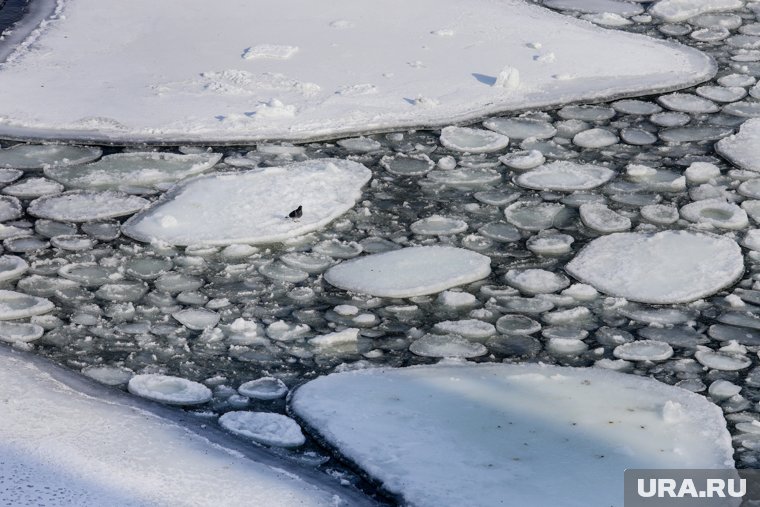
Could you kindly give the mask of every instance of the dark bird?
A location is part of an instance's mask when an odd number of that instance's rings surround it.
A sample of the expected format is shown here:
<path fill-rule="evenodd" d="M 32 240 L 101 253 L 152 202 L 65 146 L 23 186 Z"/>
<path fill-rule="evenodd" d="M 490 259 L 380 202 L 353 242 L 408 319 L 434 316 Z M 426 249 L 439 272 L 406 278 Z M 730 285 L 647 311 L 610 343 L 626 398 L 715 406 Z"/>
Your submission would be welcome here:
<path fill-rule="evenodd" d="M 301 218 L 303 214 L 302 207 L 300 204 L 297 209 L 294 210 L 289 213 L 288 217 L 294 219 Z"/>

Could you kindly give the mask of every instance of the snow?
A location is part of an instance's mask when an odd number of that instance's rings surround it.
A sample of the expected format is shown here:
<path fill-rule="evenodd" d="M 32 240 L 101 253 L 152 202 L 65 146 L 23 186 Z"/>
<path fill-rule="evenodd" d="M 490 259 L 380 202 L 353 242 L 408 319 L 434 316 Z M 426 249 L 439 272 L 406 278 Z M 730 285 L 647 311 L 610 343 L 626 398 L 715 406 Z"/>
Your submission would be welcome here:
<path fill-rule="evenodd" d="M 46 176 L 69 187 L 89 189 L 127 189 L 131 187 L 152 187 L 160 184 L 174 182 L 184 178 L 204 172 L 212 168 L 223 156 L 218 153 L 209 153 L 185 155 L 169 153 L 143 152 L 109 154 L 96 162 L 84 165 L 45 168 L 44 172 Z"/>
<path fill-rule="evenodd" d="M 148 201 L 143 198 L 114 191 L 73 191 L 51 196 L 44 196 L 32 201 L 27 209 L 28 213 L 36 217 L 67 222 L 86 222 L 124 216 L 133 214 L 148 205 Z"/>
<path fill-rule="evenodd" d="M 277 242 L 320 229 L 350 209 L 361 196 L 361 188 L 371 178 L 371 172 L 358 162 L 334 159 L 318 159 L 277 167 L 270 167 L 249 171 L 196 177 L 175 187 L 154 204 L 126 222 L 122 228 L 124 234 L 141 241 L 161 241 L 174 245 L 226 245 L 236 243 L 260 244 Z M 299 206 L 303 206 L 303 216 L 298 219 L 289 219 L 288 214 Z"/>
<path fill-rule="evenodd" d="M 487 277 L 490 273 L 490 258 L 486 256 L 464 249 L 445 246 L 430 246 L 428 247 L 410 247 L 382 253 L 369 255 L 358 259 L 346 261 L 331 268 L 324 274 L 326 282 L 345 290 L 376 296 L 402 298 L 437 293 L 449 288 L 470 283 Z"/>
<path fill-rule="evenodd" d="M 500 112 L 529 109 L 583 100 L 600 100 L 685 87 L 702 82 L 716 73 L 714 64 L 706 55 L 684 46 L 631 33 L 609 31 L 519 0 L 459 2 L 426 0 L 412 4 L 396 0 L 389 3 L 336 1 L 320 5 L 304 0 L 287 0 L 262 7 L 243 0 L 225 0 L 223 7 L 196 0 L 170 0 L 159 5 L 148 0 L 124 2 L 115 7 L 96 0 L 71 0 L 61 3 L 39 29 L 31 24 L 20 27 L 0 49 L 10 57 L 0 72 L 0 133 L 5 137 L 41 137 L 104 141 L 241 142 L 269 139 L 304 140 L 394 129 L 449 125 Z M 623 2 L 611 2 L 626 12 L 637 7 Z M 104 17 L 121 20 L 118 26 L 101 22 Z M 405 12 L 402 18 L 387 16 L 387 12 Z M 224 27 L 212 35 L 207 26 Z M 147 11 L 155 22 L 143 23 Z M 176 12 L 192 12 L 194 16 L 177 16 Z"/>
<path fill-rule="evenodd" d="M 760 172 L 760 118 L 754 118 L 746 121 L 742 124 L 738 133 L 720 140 L 715 146 L 716 151 L 731 163 L 742 169 L 753 171 Z"/>
<path fill-rule="evenodd" d="M 741 8 L 745 3 L 741 0 L 659 0 L 648 10 L 651 14 L 669 22 L 679 22 L 704 13 L 720 11 L 732 10 Z"/>
<path fill-rule="evenodd" d="M 133 394 L 156 401 L 173 405 L 196 405 L 208 402 L 212 396 L 211 390 L 201 384 L 183 378 L 159 374 L 142 374 L 133 376 L 128 383 L 128 389 Z"/>
<path fill-rule="evenodd" d="M 419 507 L 455 505 L 486 506 L 502 504 L 506 498 L 513 505 L 552 506 L 623 505 L 623 471 L 628 468 L 729 468 L 733 466 L 731 439 L 720 408 L 698 395 L 650 379 L 596 368 L 577 369 L 543 365 L 471 364 L 441 364 L 433 366 L 367 370 L 323 376 L 298 388 L 291 397 L 290 408 L 313 431 L 405 503 Z"/>
<path fill-rule="evenodd" d="M 733 284 L 744 272 L 744 261 L 740 247 L 731 238 L 687 231 L 664 231 L 653 234 L 641 233 L 618 233 L 598 238 L 589 243 L 566 267 L 567 272 L 574 277 L 604 293 L 634 301 L 657 304 L 667 304 L 688 302 L 711 295 Z"/>
<path fill-rule="evenodd" d="M 265 505 L 275 507 L 305 506 L 370 505 L 350 490 L 320 483 L 304 469 L 300 469 L 235 441 L 221 430 L 200 427 L 203 420 L 198 421 L 87 380 L 83 376 L 53 366 L 42 360 L 3 349 L 0 353 L 0 384 L 4 406 L 0 440 L 4 449 L 0 470 L 0 502 L 11 505 L 75 505 L 91 507 L 107 505 L 141 506 L 172 505 L 215 506 L 223 492 L 225 506 Z"/>
<path fill-rule="evenodd" d="M 305 438 L 298 424 L 292 419 L 286 416 L 275 413 L 240 411 L 227 412 L 219 418 L 220 425 L 227 430 L 236 435 L 252 439 L 256 442 L 266 445 L 280 447 L 297 447 L 305 444 Z"/>
<path fill-rule="evenodd" d="M 582 164 L 566 161 L 555 161 L 519 175 L 515 179 L 515 183 L 522 187 L 540 190 L 550 190 L 570 192 L 580 190 L 589 190 L 602 185 L 614 177 L 617 173 L 605 167 L 589 164 Z"/>

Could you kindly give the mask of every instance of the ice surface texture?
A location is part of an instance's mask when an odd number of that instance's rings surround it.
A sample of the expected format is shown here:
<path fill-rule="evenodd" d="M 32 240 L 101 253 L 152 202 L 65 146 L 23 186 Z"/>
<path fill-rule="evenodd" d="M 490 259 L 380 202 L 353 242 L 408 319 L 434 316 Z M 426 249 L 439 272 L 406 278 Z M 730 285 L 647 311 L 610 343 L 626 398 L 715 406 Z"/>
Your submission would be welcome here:
<path fill-rule="evenodd" d="M 687 231 L 664 231 L 655 234 L 635 233 L 618 233 L 595 239 L 584 248 L 565 268 L 571 275 L 605 293 L 634 301 L 656 304 L 668 304 L 688 302 L 711 295 L 733 284 L 744 273 L 744 260 L 739 246 L 731 238 Z"/>
<path fill-rule="evenodd" d="M 325 274 L 325 280 L 335 286 L 354 292 L 384 297 L 409 297 L 436 293 L 452 287 L 469 283 L 485 278 L 490 274 L 490 261 L 489 257 L 465 249 L 443 246 L 412 247 L 368 256 L 344 262 L 328 270 Z"/>
<path fill-rule="evenodd" d="M 243 0 L 208 3 L 199 0 L 133 1 L 110 5 L 98 0 L 68 0 L 21 45 L 14 34 L 8 45 L 16 44 L 0 74 L 0 132 L 3 136 L 76 138 L 106 141 L 210 141 L 219 142 L 336 137 L 352 133 L 450 124 L 501 112 L 674 89 L 698 83 L 714 75 L 715 65 L 697 50 L 635 34 L 609 31 L 519 0 L 454 2 L 433 0 L 370 2 L 286 0 L 262 6 Z M 120 20 L 118 26 L 102 22 L 103 17 Z M 212 35 L 207 26 L 224 27 Z M 177 16 L 176 12 L 193 12 L 193 16 Z M 155 22 L 144 23 L 146 11 Z M 404 16 L 388 16 L 387 12 L 403 12 Z"/>
<path fill-rule="evenodd" d="M 371 171 L 356 162 L 333 159 L 318 159 L 281 167 L 272 167 L 244 172 L 199 177 L 183 183 L 168 193 L 149 208 L 128 220 L 123 227 L 123 233 L 142 241 L 160 240 L 175 245 L 207 244 L 211 245 L 272 243 L 317 230 L 349 210 L 361 196 L 361 187 L 371 178 Z M 296 219 L 289 218 L 288 214 L 299 206 L 303 206 L 303 217 Z"/>
<path fill-rule="evenodd" d="M 598 369 L 578 369 L 539 365 L 465 364 L 395 369 L 376 369 L 330 375 L 316 379 L 297 389 L 291 399 L 291 410 L 316 433 L 390 491 L 416 507 L 473 506 L 513 505 L 554 506 L 622 505 L 623 471 L 627 468 L 725 468 L 733 465 L 731 441 L 721 409 L 699 395 L 649 379 Z"/>

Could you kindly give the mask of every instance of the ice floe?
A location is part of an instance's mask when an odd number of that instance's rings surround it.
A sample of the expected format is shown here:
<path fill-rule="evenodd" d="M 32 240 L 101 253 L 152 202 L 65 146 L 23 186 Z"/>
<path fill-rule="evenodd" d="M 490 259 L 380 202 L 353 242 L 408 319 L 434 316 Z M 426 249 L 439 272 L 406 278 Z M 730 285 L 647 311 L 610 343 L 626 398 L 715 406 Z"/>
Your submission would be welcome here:
<path fill-rule="evenodd" d="M 716 151 L 730 162 L 742 169 L 753 171 L 760 172 L 760 118 L 746 120 L 741 126 L 738 134 L 720 140 L 715 146 Z"/>
<path fill-rule="evenodd" d="M 442 145 L 452 150 L 463 152 L 476 153 L 484 153 L 498 151 L 506 147 L 509 143 L 509 138 L 501 134 L 488 130 L 476 129 L 464 127 L 457 127 L 451 126 L 443 129 L 441 133 L 440 140 Z"/>
<path fill-rule="evenodd" d="M 54 309 L 54 304 L 47 299 L 9 290 L 0 290 L 0 320 L 15 320 L 48 313 Z"/>
<path fill-rule="evenodd" d="M 95 147 L 88 147 L 58 144 L 34 145 L 30 144 L 21 144 L 0 150 L 0 167 L 27 170 L 36 170 L 51 167 L 74 165 L 86 163 L 101 157 L 102 149 Z"/>
<path fill-rule="evenodd" d="M 543 294 L 556 292 L 569 286 L 570 282 L 568 278 L 564 275 L 541 269 L 526 269 L 524 270 L 509 270 L 505 275 L 505 281 L 510 285 L 527 294 Z"/>
<path fill-rule="evenodd" d="M 686 231 L 665 231 L 654 234 L 636 233 L 618 233 L 594 239 L 565 267 L 569 274 L 605 293 L 634 301 L 658 304 L 668 304 L 691 301 L 711 295 L 733 284 L 744 272 L 744 260 L 738 245 L 730 238 Z"/>
<path fill-rule="evenodd" d="M 88 189 L 128 189 L 132 187 L 149 187 L 172 182 L 207 171 L 221 159 L 222 155 L 218 153 L 191 154 L 187 155 L 169 153 L 147 152 L 132 152 L 108 155 L 93 163 L 82 165 L 45 168 L 45 176 L 62 183 L 68 187 Z"/>
<path fill-rule="evenodd" d="M 139 399 L 87 381 L 79 375 L 4 349 L 0 354 L 0 382 L 3 399 L 12 400 L 3 410 L 3 422 L 0 438 L 6 448 L 0 467 L 0 501 L 14 505 L 177 505 L 185 503 L 201 506 L 218 505 L 219 495 L 209 492 L 208 483 L 212 481 L 224 490 L 224 504 L 232 506 L 257 504 L 277 507 L 300 505 L 311 507 L 334 507 L 338 505 L 374 505 L 347 489 L 320 482 L 286 463 L 240 445 L 222 431 L 208 428 L 204 421 L 180 423 L 174 411 L 159 407 L 149 407 Z M 97 367 L 86 369 L 85 374 L 109 385 L 121 385 L 130 377 L 128 371 Z"/>
<path fill-rule="evenodd" d="M 721 199 L 704 199 L 687 204 L 680 209 L 680 214 L 684 219 L 701 224 L 706 224 L 721 229 L 737 230 L 745 228 L 749 223 L 746 211 L 735 204 L 727 202 Z"/>
<path fill-rule="evenodd" d="M 347 160 L 322 159 L 298 163 L 282 167 L 271 167 L 250 171 L 197 177 L 176 187 L 153 205 L 126 222 L 122 228 L 125 234 L 142 241 L 160 240 L 175 245 L 207 244 L 212 245 L 274 243 L 319 229 L 350 209 L 361 195 L 361 188 L 371 177 L 370 171 L 360 164 Z M 300 219 L 289 218 L 289 213 L 301 205 L 303 211 Z"/>
<path fill-rule="evenodd" d="M 566 161 L 556 161 L 544 165 L 515 177 L 515 183 L 523 187 L 541 190 L 572 191 L 593 189 L 602 185 L 614 177 L 616 173 L 606 167 L 588 164 L 582 164 Z"/>
<path fill-rule="evenodd" d="M 390 492 L 417 506 L 463 505 L 476 506 L 496 505 L 506 499 L 517 505 L 546 506 L 604 504 L 622 504 L 623 471 L 627 468 L 663 468 L 680 467 L 729 468 L 733 466 L 731 441 L 721 410 L 701 396 L 650 379 L 595 368 L 579 369 L 537 365 L 441 365 L 426 367 L 367 370 L 324 376 L 297 388 L 290 401 L 290 408 L 307 426 Z M 593 487 L 586 486 L 588 478 L 593 478 Z"/>
<path fill-rule="evenodd" d="M 741 0 L 658 0 L 649 10 L 650 13 L 669 22 L 677 22 L 684 21 L 700 14 L 711 12 L 733 10 L 741 8 L 745 3 Z"/>
<path fill-rule="evenodd" d="M 142 374 L 133 376 L 128 383 L 128 389 L 133 394 L 159 402 L 174 405 L 196 405 L 206 403 L 211 399 L 212 393 L 206 386 L 183 378 L 158 374 Z"/>
<path fill-rule="evenodd" d="M 663 361 L 669 358 L 673 355 L 673 349 L 669 344 L 661 341 L 647 340 L 640 340 L 618 345 L 613 352 L 614 356 L 620 359 L 632 361 Z"/>
<path fill-rule="evenodd" d="M 490 273 L 490 258 L 468 250 L 445 246 L 431 246 L 429 247 L 412 247 L 371 255 L 339 264 L 329 269 L 325 274 L 325 280 L 335 286 L 349 291 L 384 297 L 410 297 L 437 293 L 449 288 L 473 282 L 487 277 Z"/>
<path fill-rule="evenodd" d="M 488 351 L 485 345 L 480 343 L 471 341 L 465 338 L 453 335 L 427 334 L 413 342 L 409 347 L 410 352 L 418 356 L 438 358 L 472 358 L 485 355 Z"/>
<path fill-rule="evenodd" d="M 359 7 L 344 0 L 324 6 L 301 0 L 291 0 L 264 8 L 245 4 L 236 5 L 235 17 L 200 1 L 156 5 L 147 0 L 125 3 L 114 13 L 95 0 L 75 0 L 61 5 L 54 20 L 38 28 L 24 25 L 5 42 L 10 59 L 0 72 L 0 129 L 4 135 L 62 137 L 105 141 L 237 141 L 320 138 L 396 128 L 451 125 L 501 111 L 522 110 L 581 100 L 597 100 L 678 88 L 699 83 L 716 72 L 710 58 L 688 47 L 632 33 L 609 31 L 523 1 L 510 0 L 504 5 L 478 0 L 469 3 L 464 17 L 459 3 L 428 0 L 405 7 L 404 19 L 388 19 L 387 7 L 365 1 Z M 621 16 L 640 9 L 637 3 L 606 1 L 612 12 L 591 16 L 594 21 L 607 24 L 626 22 Z M 204 41 L 205 52 L 187 52 L 207 26 L 224 25 L 222 35 Z M 147 8 L 157 23 L 142 26 L 138 43 L 127 35 L 143 20 Z M 101 22 L 104 13 L 121 19 L 118 29 Z M 315 18 L 343 19 L 345 26 L 339 29 Z M 17 43 L 32 30 L 34 43 Z M 194 12 L 194 16 L 176 17 L 177 9 Z M 604 2 L 598 1 L 584 12 L 598 11 Z M 667 12 L 662 3 L 654 11 Z"/>
<path fill-rule="evenodd" d="M 631 228 L 631 220 L 617 212 L 610 209 L 605 204 L 595 203 L 586 203 L 581 205 L 579 209 L 581 219 L 584 225 L 597 232 L 606 234 L 625 231 Z"/>
<path fill-rule="evenodd" d="M 279 379 L 272 377 L 263 377 L 258 379 L 246 382 L 239 386 L 238 391 L 243 396 L 260 400 L 272 400 L 282 398 L 287 394 L 288 390 L 287 386 Z"/>
<path fill-rule="evenodd" d="M 298 424 L 292 418 L 276 413 L 241 411 L 226 412 L 219 419 L 220 425 L 227 430 L 236 435 L 249 438 L 256 442 L 270 446 L 283 447 L 297 447 L 305 443 L 305 438 Z"/>
<path fill-rule="evenodd" d="M 27 209 L 28 213 L 36 217 L 67 222 L 87 222 L 131 215 L 139 211 L 148 205 L 148 201 L 143 198 L 129 195 L 114 191 L 72 191 L 57 195 L 41 197 L 32 201 Z"/>

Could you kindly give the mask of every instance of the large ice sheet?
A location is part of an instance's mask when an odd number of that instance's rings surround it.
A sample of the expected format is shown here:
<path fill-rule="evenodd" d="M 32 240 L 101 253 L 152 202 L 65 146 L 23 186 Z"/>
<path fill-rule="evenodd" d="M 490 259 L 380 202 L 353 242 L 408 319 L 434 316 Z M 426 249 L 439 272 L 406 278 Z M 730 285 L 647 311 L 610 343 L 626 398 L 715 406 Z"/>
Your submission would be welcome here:
<path fill-rule="evenodd" d="M 371 505 L 355 492 L 317 485 L 312 478 L 305 480 L 298 477 L 296 468 L 270 457 L 257 462 L 246 457 L 249 453 L 233 441 L 228 444 L 218 430 L 202 435 L 144 408 L 139 401 L 127 401 L 128 396 L 73 379 L 74 374 L 67 374 L 52 366 L 42 366 L 45 361 L 0 348 L 0 395 L 4 401 L 0 429 L 0 502 L 8 505 L 149 506 L 164 505 L 189 506 L 220 505 L 314 506 Z M 204 423 L 185 417 L 194 428 Z M 157 412 L 172 414 L 159 408 Z"/>
<path fill-rule="evenodd" d="M 128 220 L 122 229 L 125 234 L 141 241 L 159 240 L 175 245 L 189 245 L 198 244 L 221 245 L 237 243 L 257 244 L 277 242 L 319 229 L 350 209 L 361 196 L 361 187 L 371 178 L 371 172 L 361 164 L 347 160 L 329 159 L 317 159 L 281 167 L 272 167 L 243 172 L 204 176 L 190 180 L 176 187 L 152 206 Z M 301 206 L 303 211 L 301 218 L 290 218 L 288 214 Z"/>
<path fill-rule="evenodd" d="M 329 1 L 288 0 L 262 4 L 241 0 L 166 0 L 158 3 L 148 0 L 108 3 L 97 0 L 59 0 L 52 16 L 22 43 L 10 38 L 17 46 L 0 70 L 0 135 L 30 138 L 42 136 L 110 141 L 247 141 L 271 138 L 295 140 L 466 121 L 497 112 L 527 109 L 582 100 L 597 100 L 694 85 L 714 75 L 714 63 L 701 52 L 671 42 L 608 30 L 517 0 L 472 0 L 465 4 L 451 0 Z M 103 23 L 103 19 L 119 19 L 119 24 Z"/>
<path fill-rule="evenodd" d="M 658 304 L 667 304 L 688 302 L 711 295 L 733 284 L 744 273 L 744 260 L 740 248 L 734 240 L 727 237 L 683 231 L 664 231 L 653 234 L 643 233 L 618 233 L 598 238 L 589 243 L 565 268 L 571 275 L 605 293 L 634 301 Z"/>
<path fill-rule="evenodd" d="M 593 368 L 581 369 L 539 365 L 476 364 L 446 365 L 395 369 L 375 369 L 329 375 L 310 382 L 297 389 L 291 399 L 291 410 L 317 434 L 390 491 L 401 496 L 406 503 L 420 507 L 519 505 L 536 507 L 614 505 L 623 504 L 623 473 L 626 468 L 727 468 L 733 465 L 731 440 L 720 408 L 699 395 L 646 378 Z"/>

